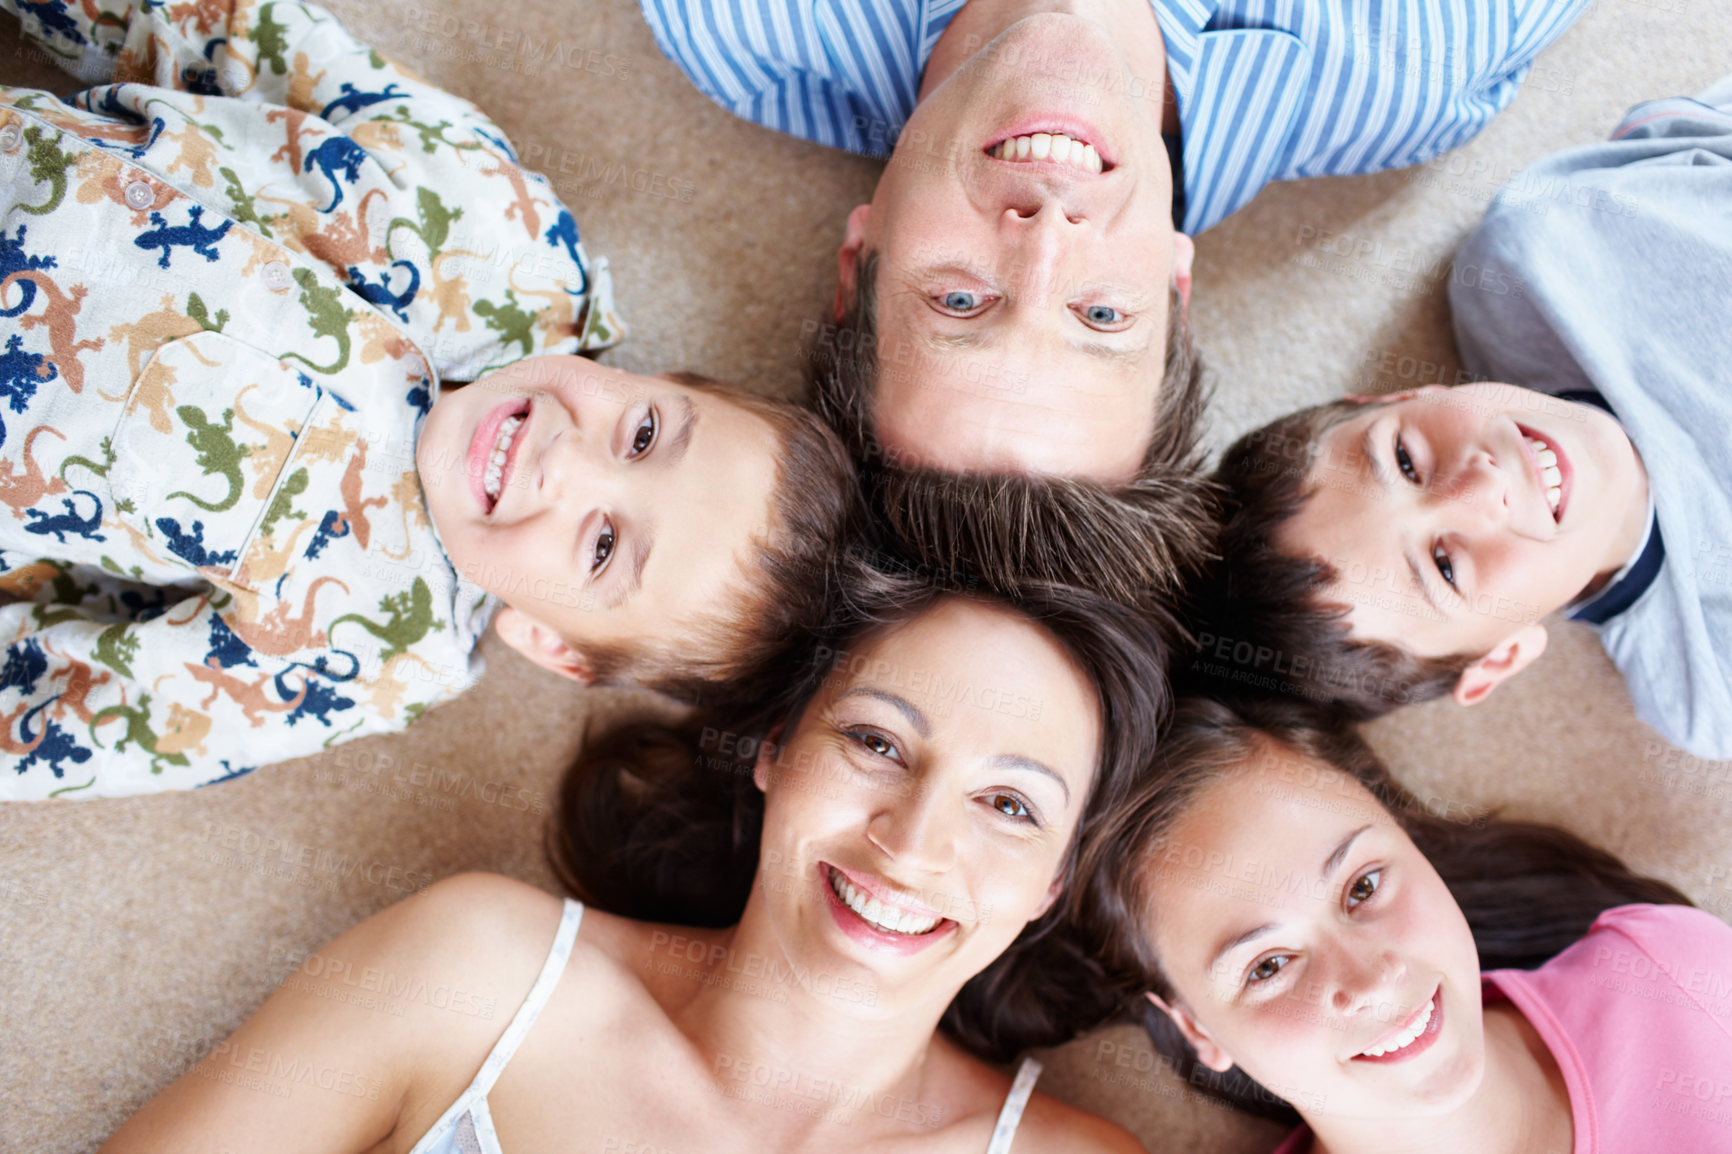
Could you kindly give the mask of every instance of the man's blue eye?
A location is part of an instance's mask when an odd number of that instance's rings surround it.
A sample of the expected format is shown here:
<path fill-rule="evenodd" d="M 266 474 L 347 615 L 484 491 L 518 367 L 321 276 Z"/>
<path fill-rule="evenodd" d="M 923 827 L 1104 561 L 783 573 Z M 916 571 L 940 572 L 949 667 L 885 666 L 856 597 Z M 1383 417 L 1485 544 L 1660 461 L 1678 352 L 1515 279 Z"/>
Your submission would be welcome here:
<path fill-rule="evenodd" d="M 951 291 L 942 298 L 944 307 L 953 311 L 962 312 L 973 311 L 978 305 L 977 298 L 971 293 L 963 291 Z"/>
<path fill-rule="evenodd" d="M 1086 316 L 1090 323 L 1100 325 L 1110 325 L 1118 322 L 1123 317 L 1117 310 L 1105 305 L 1092 305 L 1086 311 Z"/>

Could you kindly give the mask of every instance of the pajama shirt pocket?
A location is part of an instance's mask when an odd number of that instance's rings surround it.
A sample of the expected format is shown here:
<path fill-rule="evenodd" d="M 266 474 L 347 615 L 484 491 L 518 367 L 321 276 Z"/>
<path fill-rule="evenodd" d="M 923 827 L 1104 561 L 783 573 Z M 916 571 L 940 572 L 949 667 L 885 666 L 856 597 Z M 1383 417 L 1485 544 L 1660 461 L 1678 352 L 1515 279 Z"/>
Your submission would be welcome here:
<path fill-rule="evenodd" d="M 112 436 L 113 463 L 109 472 L 117 516 L 155 548 L 224 587 L 274 597 L 297 555 L 317 531 L 324 495 L 334 491 L 353 453 L 357 434 L 349 407 L 301 371 L 271 355 L 216 332 L 203 332 L 162 345 L 132 387 Z"/>

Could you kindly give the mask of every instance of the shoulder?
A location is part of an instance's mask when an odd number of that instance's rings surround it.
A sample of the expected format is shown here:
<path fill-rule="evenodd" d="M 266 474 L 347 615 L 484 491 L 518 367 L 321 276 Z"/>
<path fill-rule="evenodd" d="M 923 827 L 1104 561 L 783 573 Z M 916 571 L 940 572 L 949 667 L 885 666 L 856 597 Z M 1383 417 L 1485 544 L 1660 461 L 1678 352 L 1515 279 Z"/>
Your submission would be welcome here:
<path fill-rule="evenodd" d="M 1142 1154 L 1144 1147 L 1125 1129 L 1105 1119 L 1061 1102 L 1037 1091 L 1030 1099 L 1012 1147 L 1013 1154 L 1023 1151 L 1055 1152 L 1059 1154 Z"/>
<path fill-rule="evenodd" d="M 1686 955 L 1700 953 L 1725 958 L 1732 955 L 1732 927 L 1712 914 L 1692 906 L 1649 904 L 1631 904 L 1607 910 L 1597 918 L 1585 941 L 1590 942 L 1615 935 L 1624 937 L 1645 949 L 1678 952 Z"/>

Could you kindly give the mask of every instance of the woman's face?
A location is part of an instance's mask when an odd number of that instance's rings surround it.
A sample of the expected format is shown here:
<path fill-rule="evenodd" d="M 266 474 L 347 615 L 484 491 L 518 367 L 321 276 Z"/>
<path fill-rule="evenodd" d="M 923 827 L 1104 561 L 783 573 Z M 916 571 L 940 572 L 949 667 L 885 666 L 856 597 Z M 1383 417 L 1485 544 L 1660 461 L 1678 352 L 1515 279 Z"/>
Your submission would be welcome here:
<path fill-rule="evenodd" d="M 1206 1064 L 1222 1070 L 1233 1064 L 1308 1115 L 1416 1118 L 1453 1109 L 1477 1089 L 1485 1067 L 1477 951 L 1461 911 L 1431 865 L 1377 800 L 1351 776 L 1266 742 L 1266 752 L 1208 787 L 1148 857 L 1150 906 L 1143 921 L 1176 993 L 1171 1012 Z"/>
<path fill-rule="evenodd" d="M 763 903 L 782 949 L 815 991 L 847 991 L 846 1000 L 879 1012 L 946 1005 L 966 980 L 986 967 L 1056 897 L 1061 866 L 1089 790 L 1100 747 L 1099 709 L 1092 685 L 1045 630 L 1012 611 L 959 598 L 946 600 L 908 622 L 876 633 L 838 657 L 834 669 L 780 749 L 760 756 L 755 775 L 767 801 L 755 900 Z"/>

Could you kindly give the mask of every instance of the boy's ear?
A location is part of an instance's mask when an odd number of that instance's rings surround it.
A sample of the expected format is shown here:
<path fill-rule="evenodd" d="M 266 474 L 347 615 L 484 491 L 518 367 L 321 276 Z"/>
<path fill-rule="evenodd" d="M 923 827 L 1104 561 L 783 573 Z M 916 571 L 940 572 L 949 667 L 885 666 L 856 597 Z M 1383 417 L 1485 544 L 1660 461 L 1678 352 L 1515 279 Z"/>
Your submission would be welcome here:
<path fill-rule="evenodd" d="M 1192 274 L 1195 252 L 1194 240 L 1184 233 L 1175 229 L 1174 241 L 1173 283 L 1179 297 L 1182 314 L 1188 316 L 1188 306 L 1192 284 Z"/>
<path fill-rule="evenodd" d="M 501 639 L 531 661 L 549 671 L 586 685 L 594 682 L 594 670 L 584 655 L 556 632 L 511 606 L 502 606 L 494 616 L 494 626 Z"/>
<path fill-rule="evenodd" d="M 1519 673 L 1544 653 L 1547 643 L 1547 630 L 1537 622 L 1523 627 L 1486 655 L 1469 666 L 1460 674 L 1452 694 L 1455 701 L 1462 705 L 1474 705 L 1485 699 L 1498 685 Z"/>
<path fill-rule="evenodd" d="M 1219 1046 L 1205 1028 L 1200 1025 L 1183 1004 L 1170 1004 L 1150 990 L 1144 996 L 1170 1018 L 1186 1040 L 1194 1049 L 1203 1065 L 1217 1072 L 1224 1072 L 1234 1065 L 1233 1059 Z"/>
<path fill-rule="evenodd" d="M 859 264 L 866 239 L 866 229 L 872 205 L 864 204 L 854 207 L 847 219 L 844 240 L 838 251 L 838 287 L 833 309 L 833 321 L 840 323 L 853 303 L 857 289 Z"/>

